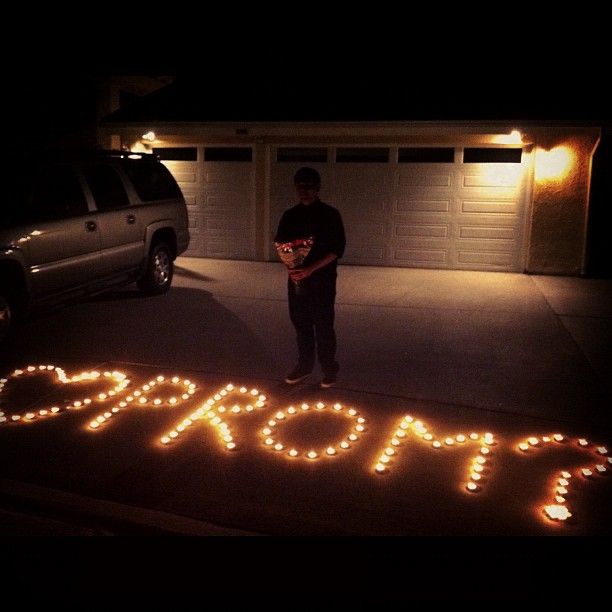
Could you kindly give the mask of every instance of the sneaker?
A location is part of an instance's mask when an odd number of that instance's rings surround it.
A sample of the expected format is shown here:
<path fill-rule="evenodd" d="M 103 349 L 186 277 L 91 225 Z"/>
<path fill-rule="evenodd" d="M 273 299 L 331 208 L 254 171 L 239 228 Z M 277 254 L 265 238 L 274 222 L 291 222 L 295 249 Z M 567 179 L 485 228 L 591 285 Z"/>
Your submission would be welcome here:
<path fill-rule="evenodd" d="M 329 388 L 335 385 L 336 383 L 336 376 L 335 374 L 333 375 L 324 375 L 324 376 L 320 383 L 320 387 L 323 388 Z"/>
<path fill-rule="evenodd" d="M 295 384 L 307 378 L 310 374 L 312 370 L 311 369 L 307 369 L 302 366 L 298 365 L 287 375 L 285 379 L 285 383 L 290 384 Z"/>

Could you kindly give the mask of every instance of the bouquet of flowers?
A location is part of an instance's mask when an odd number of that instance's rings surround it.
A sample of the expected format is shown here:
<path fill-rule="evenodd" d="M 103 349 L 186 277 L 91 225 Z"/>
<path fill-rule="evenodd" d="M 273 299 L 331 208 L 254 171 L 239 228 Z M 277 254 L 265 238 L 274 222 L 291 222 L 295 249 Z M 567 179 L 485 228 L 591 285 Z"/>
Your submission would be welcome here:
<path fill-rule="evenodd" d="M 303 262 L 309 253 L 314 242 L 313 237 L 298 239 L 288 242 L 273 242 L 281 261 L 286 265 L 288 269 L 293 269 L 299 267 Z M 299 288 L 299 281 L 294 281 L 297 290 Z"/>

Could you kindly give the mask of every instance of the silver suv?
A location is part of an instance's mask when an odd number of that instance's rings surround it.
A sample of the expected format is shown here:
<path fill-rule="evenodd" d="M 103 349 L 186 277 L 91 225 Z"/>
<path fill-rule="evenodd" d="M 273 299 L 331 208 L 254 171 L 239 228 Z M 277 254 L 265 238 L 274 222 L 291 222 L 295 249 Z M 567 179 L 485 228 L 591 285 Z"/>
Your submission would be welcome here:
<path fill-rule="evenodd" d="M 175 180 L 165 166 L 153 155 L 136 155 L 125 152 L 97 152 L 92 154 L 35 161 L 20 165 L 10 174 L 0 217 L 0 341 L 9 333 L 16 319 L 35 308 L 89 295 L 136 281 L 140 290 L 148 294 L 165 293 L 171 285 L 174 259 L 187 249 L 189 242 L 188 217 L 184 198 Z"/>

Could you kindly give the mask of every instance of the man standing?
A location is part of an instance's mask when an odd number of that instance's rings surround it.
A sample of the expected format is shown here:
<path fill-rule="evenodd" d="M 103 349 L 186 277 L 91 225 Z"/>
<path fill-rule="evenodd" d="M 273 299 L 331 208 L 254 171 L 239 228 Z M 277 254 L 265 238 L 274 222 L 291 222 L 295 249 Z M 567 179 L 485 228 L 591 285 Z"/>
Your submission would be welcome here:
<path fill-rule="evenodd" d="M 319 195 L 321 181 L 319 173 L 313 168 L 303 167 L 294 175 L 294 182 L 300 202 L 285 212 L 280 221 L 274 243 L 291 243 L 296 241 L 313 245 L 299 267 L 289 268 L 288 289 L 288 298 L 290 318 L 296 330 L 298 354 L 298 364 L 284 379 L 287 384 L 295 384 L 307 378 L 313 369 L 316 355 L 320 364 L 323 376 L 320 386 L 327 389 L 336 383 L 339 366 L 336 360 L 336 337 L 334 327 L 334 314 L 336 289 L 337 261 L 343 255 L 345 247 L 345 235 L 341 216 L 337 209 L 321 201 Z"/>

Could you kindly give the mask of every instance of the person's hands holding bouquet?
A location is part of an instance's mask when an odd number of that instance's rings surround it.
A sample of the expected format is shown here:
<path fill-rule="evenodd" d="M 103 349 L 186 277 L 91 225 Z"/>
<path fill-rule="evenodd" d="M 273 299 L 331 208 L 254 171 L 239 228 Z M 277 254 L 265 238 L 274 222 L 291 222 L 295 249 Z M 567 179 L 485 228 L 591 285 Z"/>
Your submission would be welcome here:
<path fill-rule="evenodd" d="M 288 242 L 274 242 L 278 254 L 280 259 L 288 268 L 290 277 L 295 284 L 297 289 L 299 286 L 299 282 L 311 274 L 309 270 L 300 267 L 312 248 L 314 240 L 311 236 L 307 238 L 298 239 Z"/>

